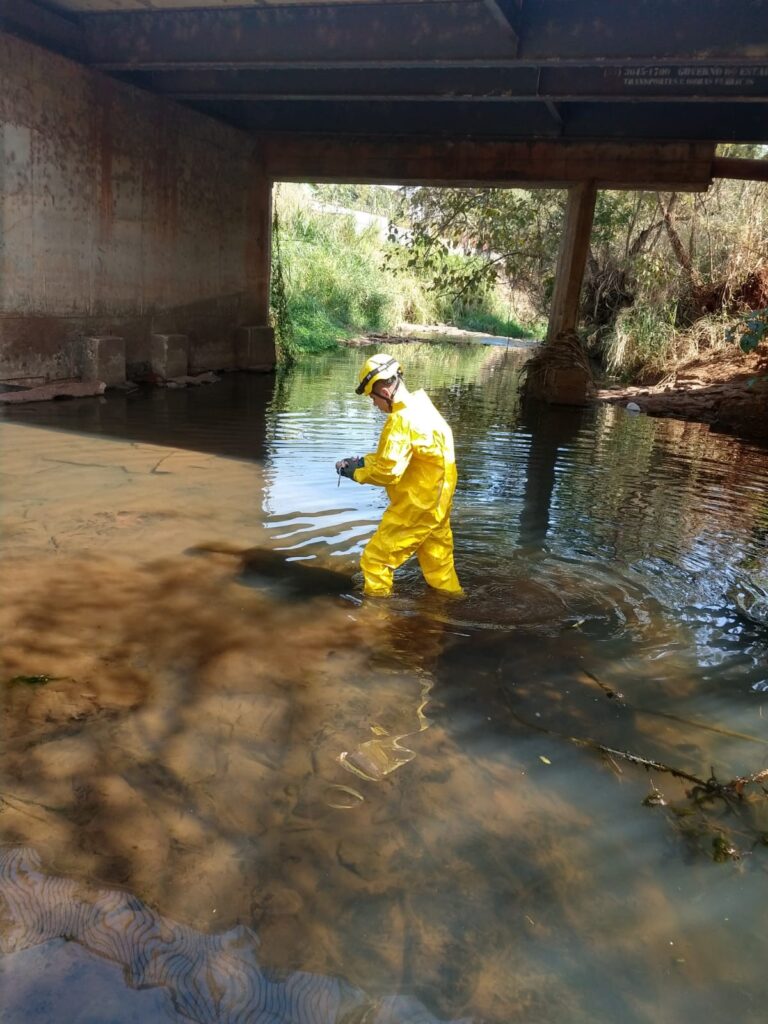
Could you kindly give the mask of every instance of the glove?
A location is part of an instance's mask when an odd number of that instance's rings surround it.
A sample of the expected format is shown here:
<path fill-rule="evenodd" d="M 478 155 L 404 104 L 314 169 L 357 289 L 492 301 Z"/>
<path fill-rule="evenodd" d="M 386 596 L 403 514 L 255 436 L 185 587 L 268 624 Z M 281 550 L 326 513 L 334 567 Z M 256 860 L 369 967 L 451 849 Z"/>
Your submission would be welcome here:
<path fill-rule="evenodd" d="M 354 471 L 364 466 L 364 457 L 350 457 L 335 462 L 336 470 L 339 475 L 353 479 Z"/>

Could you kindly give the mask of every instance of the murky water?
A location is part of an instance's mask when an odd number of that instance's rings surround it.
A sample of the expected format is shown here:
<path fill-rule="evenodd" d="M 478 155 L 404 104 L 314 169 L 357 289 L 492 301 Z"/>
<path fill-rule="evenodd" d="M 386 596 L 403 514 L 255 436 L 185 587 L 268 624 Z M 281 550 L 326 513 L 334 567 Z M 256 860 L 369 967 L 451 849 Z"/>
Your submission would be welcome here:
<path fill-rule="evenodd" d="M 280 379 L 232 375 L 210 386 L 2 410 L 1 662 L 4 725 L 0 798 L 1 1021 L 394 1022 L 757 1022 L 765 1019 L 768 801 L 758 785 L 700 802 L 686 795 L 695 783 L 626 761 L 625 751 L 706 781 L 712 771 L 722 783 L 768 767 L 768 630 L 738 615 L 735 594 L 768 560 L 767 451 L 694 425 L 632 416 L 621 410 L 521 410 L 515 389 L 521 354 L 498 348 L 420 347 L 401 351 L 410 384 L 425 385 L 454 428 L 460 476 L 453 521 L 465 601 L 444 601 L 426 591 L 415 563 L 402 569 L 393 600 L 362 604 L 347 579 L 383 508 L 383 494 L 334 477 L 333 462 L 373 448 L 382 420 L 351 390 L 360 350 L 315 360 Z"/>

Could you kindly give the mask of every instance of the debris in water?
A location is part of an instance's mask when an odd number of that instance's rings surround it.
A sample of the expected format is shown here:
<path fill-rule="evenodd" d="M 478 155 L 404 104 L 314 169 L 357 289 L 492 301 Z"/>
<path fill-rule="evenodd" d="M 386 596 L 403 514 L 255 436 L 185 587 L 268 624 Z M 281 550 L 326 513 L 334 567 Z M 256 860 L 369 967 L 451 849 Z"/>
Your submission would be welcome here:
<path fill-rule="evenodd" d="M 651 792 L 646 796 L 642 802 L 643 806 L 649 807 L 666 806 L 666 801 L 660 791 L 654 786 Z"/>
<path fill-rule="evenodd" d="M 713 838 L 712 842 L 713 850 L 713 860 L 718 863 L 724 863 L 730 860 L 736 860 L 740 859 L 740 853 L 736 847 L 731 843 L 725 835 L 719 834 Z"/>
<path fill-rule="evenodd" d="M 363 795 L 353 788 L 339 784 L 335 784 L 328 787 L 326 791 L 325 798 L 326 803 L 331 807 L 337 809 L 350 809 L 358 805 L 364 801 Z"/>
<path fill-rule="evenodd" d="M 13 685 L 17 684 L 34 686 L 46 684 L 57 679 L 59 677 L 54 677 L 44 674 L 36 674 L 32 675 L 17 675 L 8 680 L 8 685 Z"/>
<path fill-rule="evenodd" d="M 379 781 L 415 758 L 415 752 L 399 746 L 399 737 L 384 737 L 364 742 L 356 751 L 340 753 L 338 760 L 340 764 L 355 775 L 368 781 Z"/>

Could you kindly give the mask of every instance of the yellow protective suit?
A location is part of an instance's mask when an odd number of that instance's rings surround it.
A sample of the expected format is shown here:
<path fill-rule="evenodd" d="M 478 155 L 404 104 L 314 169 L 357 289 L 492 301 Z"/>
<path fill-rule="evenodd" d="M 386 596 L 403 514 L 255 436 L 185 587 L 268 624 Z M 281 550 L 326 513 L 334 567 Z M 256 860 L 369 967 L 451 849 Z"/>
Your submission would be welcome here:
<path fill-rule="evenodd" d="M 364 457 L 364 466 L 354 471 L 354 481 L 386 487 L 390 501 L 377 530 L 365 548 L 360 563 L 365 578 L 364 593 L 374 596 L 388 596 L 392 590 L 393 572 L 415 553 L 427 583 L 435 589 L 457 594 L 462 592 L 453 564 L 453 540 L 449 518 L 457 480 L 452 431 L 425 392 L 421 390 L 395 401 L 381 434 L 377 451 Z"/>

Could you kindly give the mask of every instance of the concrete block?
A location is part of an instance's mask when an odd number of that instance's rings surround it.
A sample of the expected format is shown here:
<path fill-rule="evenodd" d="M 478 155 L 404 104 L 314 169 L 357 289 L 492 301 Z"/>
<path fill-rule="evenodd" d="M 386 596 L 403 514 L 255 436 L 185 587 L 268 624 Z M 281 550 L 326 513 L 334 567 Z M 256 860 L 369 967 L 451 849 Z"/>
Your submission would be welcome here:
<path fill-rule="evenodd" d="M 186 334 L 152 334 L 150 341 L 150 357 L 151 369 L 153 374 L 164 379 L 168 379 L 187 375 L 189 366 L 189 341 Z"/>
<path fill-rule="evenodd" d="M 102 381 L 108 386 L 124 384 L 126 380 L 126 362 L 124 338 L 117 336 L 97 336 L 80 338 L 78 357 L 78 373 L 84 381 Z"/>
<path fill-rule="evenodd" d="M 195 374 L 208 371 L 214 371 L 236 369 L 234 338 L 231 325 L 220 330 L 207 330 L 190 334 L 189 365 L 188 374 Z"/>
<path fill-rule="evenodd" d="M 236 365 L 238 369 L 268 372 L 274 369 L 276 364 L 276 354 L 274 334 L 274 329 L 269 326 L 248 326 L 237 328 L 235 334 L 235 351 Z"/>

